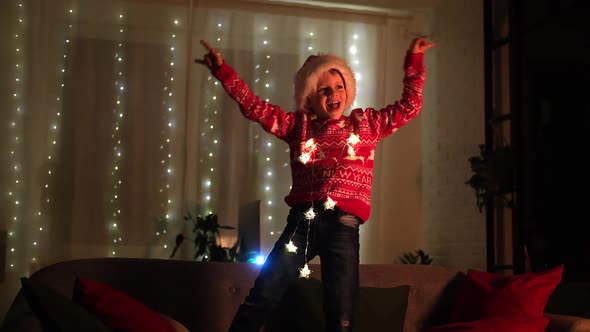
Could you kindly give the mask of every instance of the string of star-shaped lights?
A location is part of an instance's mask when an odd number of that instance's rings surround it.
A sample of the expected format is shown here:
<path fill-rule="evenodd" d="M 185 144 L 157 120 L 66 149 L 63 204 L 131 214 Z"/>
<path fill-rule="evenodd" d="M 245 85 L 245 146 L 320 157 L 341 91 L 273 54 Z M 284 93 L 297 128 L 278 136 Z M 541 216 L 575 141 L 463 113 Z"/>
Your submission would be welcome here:
<path fill-rule="evenodd" d="M 302 278 L 308 279 L 311 273 L 311 271 L 309 268 L 307 260 L 307 253 L 308 249 L 309 237 L 311 222 L 315 219 L 316 215 L 312 205 L 312 207 L 305 212 L 304 211 L 304 216 L 307 221 L 307 227 L 306 242 L 304 258 L 305 259 L 305 263 L 303 267 L 299 269 L 299 277 Z"/>
<path fill-rule="evenodd" d="M 305 220 L 308 222 L 305 249 L 305 263 L 303 267 L 299 268 L 299 277 L 302 278 L 309 279 L 312 271 L 309 268 L 307 260 L 307 254 L 309 243 L 309 235 L 311 223 L 317 215 L 313 205 L 309 209 L 303 212 Z M 314 154 L 318 151 L 318 147 L 313 138 L 309 138 L 306 142 L 302 144 L 301 153 L 298 159 L 301 163 L 305 165 L 311 162 L 311 168 L 315 162 Z M 357 158 L 355 147 L 360 141 L 360 137 L 355 133 L 351 133 L 345 144 L 345 148 L 347 155 L 343 158 L 348 159 L 356 160 Z M 326 191 L 326 198 L 323 205 L 324 210 L 332 210 L 337 206 L 337 201 L 334 201 Z M 285 246 L 289 253 L 297 253 L 298 247 L 293 243 L 292 239 L 297 231 L 297 226 Z M 338 167 L 338 161 L 334 164 Z"/>

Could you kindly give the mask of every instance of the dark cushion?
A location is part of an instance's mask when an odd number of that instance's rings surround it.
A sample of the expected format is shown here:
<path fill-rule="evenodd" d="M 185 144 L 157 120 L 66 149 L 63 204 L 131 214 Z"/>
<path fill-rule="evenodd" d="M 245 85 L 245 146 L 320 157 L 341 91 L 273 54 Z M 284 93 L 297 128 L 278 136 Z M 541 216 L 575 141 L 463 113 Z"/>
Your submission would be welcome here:
<path fill-rule="evenodd" d="M 289 288 L 269 319 L 266 324 L 265 332 L 325 332 L 325 321 L 323 312 L 322 291 L 322 284 L 320 280 L 311 278 L 309 279 L 299 279 Z M 410 286 L 405 285 L 391 288 L 383 288 L 361 287 L 359 295 L 359 305 L 356 315 L 356 320 L 353 331 L 381 331 L 385 325 L 388 332 L 402 332 L 407 308 Z"/>
<path fill-rule="evenodd" d="M 33 312 L 39 319 L 43 327 L 44 331 L 53 332 L 77 332 L 81 331 L 90 332 L 113 332 L 101 320 L 82 307 L 74 303 L 67 297 L 61 294 L 37 280 L 25 277 L 21 278 L 22 290 L 27 301 Z"/>
<path fill-rule="evenodd" d="M 396 286 L 398 287 L 386 288 L 360 287 L 359 310 L 357 314 L 357 322 L 354 330 L 359 332 L 380 331 L 384 331 L 384 326 L 388 332 L 402 332 L 404 325 L 408 301 L 408 296 L 410 289 L 409 285 Z"/>

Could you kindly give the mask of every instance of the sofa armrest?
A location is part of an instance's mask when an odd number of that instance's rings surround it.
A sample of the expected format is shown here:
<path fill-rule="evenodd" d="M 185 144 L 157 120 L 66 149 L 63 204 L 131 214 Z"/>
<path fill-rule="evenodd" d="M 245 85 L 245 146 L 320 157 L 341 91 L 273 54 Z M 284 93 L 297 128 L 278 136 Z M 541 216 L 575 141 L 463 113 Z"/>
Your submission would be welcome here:
<path fill-rule="evenodd" d="M 576 316 L 561 315 L 553 314 L 546 314 L 546 316 L 550 318 L 550 322 L 547 328 L 546 332 L 590 332 L 590 319 Z"/>
<path fill-rule="evenodd" d="M 40 321 L 34 314 L 30 313 L 22 314 L 18 318 L 10 320 L 6 320 L 0 324 L 0 332 L 18 332 L 22 331 L 35 332 L 39 332 L 43 331 L 43 329 Z"/>
<path fill-rule="evenodd" d="M 186 327 L 176 320 L 171 317 L 164 314 L 160 314 L 163 318 L 167 320 L 170 325 L 171 325 L 176 332 L 189 332 L 189 331 Z"/>

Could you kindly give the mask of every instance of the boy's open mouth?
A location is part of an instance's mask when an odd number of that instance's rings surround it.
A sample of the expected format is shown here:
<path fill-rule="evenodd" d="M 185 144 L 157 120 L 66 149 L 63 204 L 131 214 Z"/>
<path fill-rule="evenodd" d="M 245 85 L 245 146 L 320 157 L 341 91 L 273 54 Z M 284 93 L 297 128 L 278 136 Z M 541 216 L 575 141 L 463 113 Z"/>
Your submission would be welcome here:
<path fill-rule="evenodd" d="M 340 102 L 330 102 L 328 103 L 327 104 L 328 108 L 334 110 L 338 109 L 340 106 Z"/>

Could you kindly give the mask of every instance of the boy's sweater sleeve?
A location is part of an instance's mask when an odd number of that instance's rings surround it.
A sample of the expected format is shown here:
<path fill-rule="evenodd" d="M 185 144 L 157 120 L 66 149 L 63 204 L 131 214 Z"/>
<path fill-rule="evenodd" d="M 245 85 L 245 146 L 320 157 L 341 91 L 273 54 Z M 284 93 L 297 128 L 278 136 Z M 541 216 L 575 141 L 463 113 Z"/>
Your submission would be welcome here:
<path fill-rule="evenodd" d="M 403 90 L 401 99 L 393 103 L 378 111 L 374 110 L 369 110 L 366 115 L 369 117 L 369 123 L 373 126 L 373 130 L 379 138 L 383 138 L 391 134 L 417 116 L 422 108 L 422 94 L 425 77 L 425 68 L 423 63 L 424 53 L 415 53 L 407 52 L 404 63 L 405 74 L 403 80 Z"/>
<path fill-rule="evenodd" d="M 253 121 L 260 123 L 264 130 L 276 136 L 281 139 L 285 140 L 293 128 L 296 120 L 293 112 L 284 112 L 280 106 L 271 104 L 261 98 L 255 94 L 239 76 L 235 70 L 230 65 L 223 63 L 217 70 L 213 71 L 213 75 L 221 82 L 224 88 L 231 98 L 237 102 L 241 111 L 245 117 Z"/>

